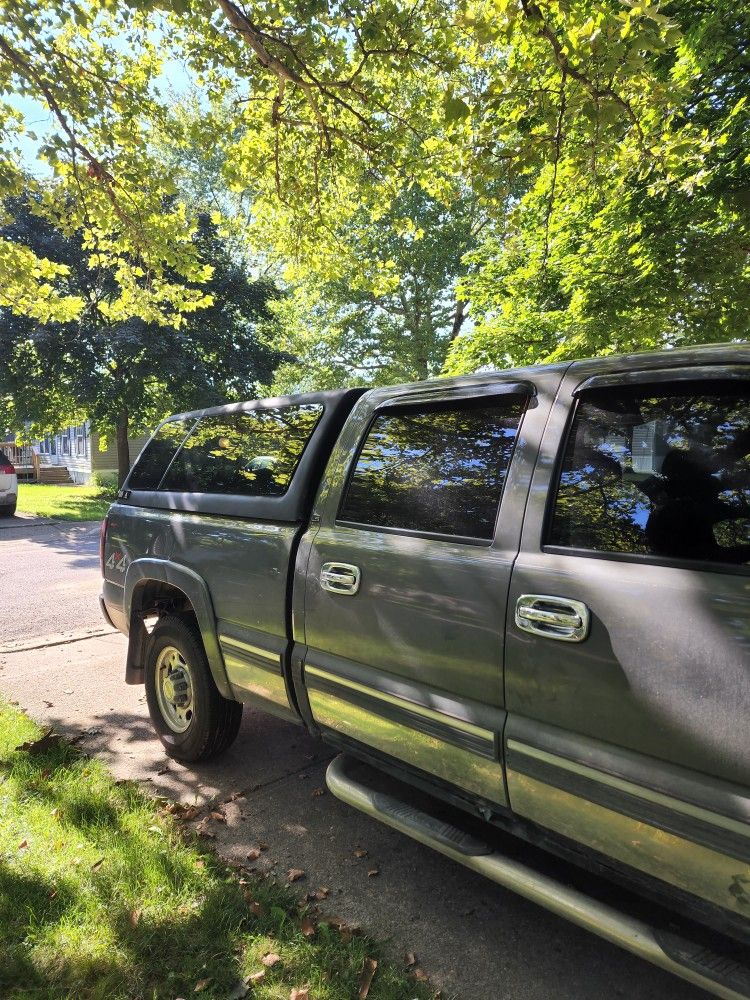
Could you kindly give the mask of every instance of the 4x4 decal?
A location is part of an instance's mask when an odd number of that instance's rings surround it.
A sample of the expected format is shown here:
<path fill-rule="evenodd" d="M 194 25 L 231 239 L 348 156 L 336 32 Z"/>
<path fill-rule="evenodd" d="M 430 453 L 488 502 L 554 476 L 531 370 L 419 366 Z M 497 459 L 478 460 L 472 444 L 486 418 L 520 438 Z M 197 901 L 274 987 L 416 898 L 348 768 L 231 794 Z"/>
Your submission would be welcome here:
<path fill-rule="evenodd" d="M 106 562 L 105 566 L 116 571 L 124 573 L 126 570 L 129 561 L 127 555 L 126 555 L 120 551 L 114 551 Z"/>

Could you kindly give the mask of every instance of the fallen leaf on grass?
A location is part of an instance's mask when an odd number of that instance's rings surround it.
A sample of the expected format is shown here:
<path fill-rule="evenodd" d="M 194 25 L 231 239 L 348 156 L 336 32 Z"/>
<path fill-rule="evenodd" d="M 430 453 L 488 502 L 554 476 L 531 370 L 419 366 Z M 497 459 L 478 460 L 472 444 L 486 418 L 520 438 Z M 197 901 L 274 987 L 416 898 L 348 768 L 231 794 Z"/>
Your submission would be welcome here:
<path fill-rule="evenodd" d="M 339 932 L 344 942 L 350 941 L 352 937 L 361 933 L 361 927 L 357 924 L 349 924 L 342 919 L 334 916 L 326 918 L 323 922 L 332 927 Z"/>
<path fill-rule="evenodd" d="M 259 970 L 247 976 L 245 981 L 250 985 L 258 984 L 258 983 L 262 982 L 266 975 L 265 970 Z"/>
<path fill-rule="evenodd" d="M 368 851 L 361 848 L 357 848 L 353 853 L 356 858 L 362 858 L 367 857 Z"/>
<path fill-rule="evenodd" d="M 367 873 L 368 877 L 374 877 L 379 875 L 379 868 L 375 867 L 376 868 L 369 869 Z"/>
<path fill-rule="evenodd" d="M 208 817 L 204 817 L 196 826 L 196 833 L 201 837 L 207 839 L 216 839 L 216 834 L 208 828 Z"/>
<path fill-rule="evenodd" d="M 304 917 L 301 923 L 301 930 L 304 936 L 309 937 L 314 936 L 316 932 L 316 928 L 314 922 L 308 917 Z"/>
<path fill-rule="evenodd" d="M 141 910 L 134 910 L 130 912 L 129 919 L 130 924 L 132 928 L 136 928 L 140 922 L 141 914 Z"/>
<path fill-rule="evenodd" d="M 57 894 L 57 889 L 50 889 L 48 893 L 48 898 L 52 900 L 52 899 L 56 898 Z"/>
<path fill-rule="evenodd" d="M 319 887 L 313 895 L 315 900 L 320 901 L 328 897 L 330 891 L 328 887 Z"/>
<path fill-rule="evenodd" d="M 281 956 L 275 953 L 271 952 L 262 957 L 261 961 L 264 965 L 268 967 L 272 967 L 281 960 Z"/>
<path fill-rule="evenodd" d="M 196 984 L 193 992 L 200 992 L 207 988 L 207 986 L 212 982 L 211 977 L 210 977 L 199 980 Z"/>
<path fill-rule="evenodd" d="M 416 965 L 417 960 L 416 955 L 412 952 L 407 952 L 404 957 L 405 964 L 405 968 L 408 969 Z"/>
<path fill-rule="evenodd" d="M 261 852 L 260 848 L 252 848 L 246 855 L 247 860 L 253 861 L 259 859 Z"/>
<path fill-rule="evenodd" d="M 293 868 L 288 870 L 287 877 L 288 882 L 294 882 L 301 879 L 305 876 L 304 870 L 300 869 Z"/>
<path fill-rule="evenodd" d="M 412 970 L 411 974 L 414 979 L 421 982 L 426 982 L 429 978 L 426 972 L 418 966 Z"/>
<path fill-rule="evenodd" d="M 359 984 L 358 1000 L 366 1000 L 374 976 L 378 965 L 377 960 L 370 957 L 366 957 L 364 963 Z"/>
<path fill-rule="evenodd" d="M 310 1000 L 309 987 L 305 986 L 306 987 L 296 988 L 292 989 L 289 1000 Z"/>
<path fill-rule="evenodd" d="M 23 839 L 19 844 L 17 849 L 20 850 L 28 848 L 28 843 L 27 839 Z"/>
<path fill-rule="evenodd" d="M 96 861 L 91 865 L 91 871 L 95 871 L 99 869 L 105 860 L 104 856 Z"/>
<path fill-rule="evenodd" d="M 61 815 L 61 809 L 58 807 L 54 807 L 50 812 L 50 816 L 54 819 L 59 819 Z"/>
<path fill-rule="evenodd" d="M 218 810 L 214 810 L 209 813 L 209 817 L 217 822 L 226 823 L 226 817 L 223 811 Z"/>

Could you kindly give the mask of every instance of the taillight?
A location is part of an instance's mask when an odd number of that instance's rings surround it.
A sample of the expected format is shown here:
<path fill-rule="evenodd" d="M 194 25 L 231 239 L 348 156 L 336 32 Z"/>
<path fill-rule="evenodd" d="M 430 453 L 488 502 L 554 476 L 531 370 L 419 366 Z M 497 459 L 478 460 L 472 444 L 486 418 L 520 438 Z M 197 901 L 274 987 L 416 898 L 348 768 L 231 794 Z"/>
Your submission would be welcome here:
<path fill-rule="evenodd" d="M 101 574 L 103 578 L 105 574 L 105 552 L 108 523 L 109 518 L 107 514 L 101 522 L 100 530 L 99 551 Z"/>
<path fill-rule="evenodd" d="M 0 463 L 0 474 L 15 474 L 16 470 L 13 464 L 9 463 Z"/>

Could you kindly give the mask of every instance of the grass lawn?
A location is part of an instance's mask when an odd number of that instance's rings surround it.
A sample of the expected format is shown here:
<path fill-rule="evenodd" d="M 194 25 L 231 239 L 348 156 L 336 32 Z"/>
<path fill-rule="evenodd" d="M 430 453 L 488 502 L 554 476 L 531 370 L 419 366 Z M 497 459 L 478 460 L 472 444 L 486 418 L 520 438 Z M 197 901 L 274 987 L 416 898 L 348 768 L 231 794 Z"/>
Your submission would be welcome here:
<path fill-rule="evenodd" d="M 19 483 L 17 511 L 61 520 L 76 521 L 101 520 L 105 515 L 114 497 L 112 490 L 105 490 L 98 486 L 62 485 L 51 485 Z"/>
<path fill-rule="evenodd" d="M 363 971 L 378 965 L 367 996 L 371 1000 L 426 1000 L 434 995 L 427 985 L 384 961 L 370 940 L 324 921 L 285 888 L 246 872 L 241 877 L 222 863 L 190 832 L 195 824 L 178 818 L 132 783 L 115 783 L 102 763 L 83 756 L 72 745 L 56 738 L 40 740 L 40 729 L 16 708 L 0 701 L 0 995 L 6 1000 L 94 1000 L 163 1000 L 195 996 L 205 1000 L 229 1000 L 246 994 L 255 1000 L 353 1000 L 362 995 Z"/>

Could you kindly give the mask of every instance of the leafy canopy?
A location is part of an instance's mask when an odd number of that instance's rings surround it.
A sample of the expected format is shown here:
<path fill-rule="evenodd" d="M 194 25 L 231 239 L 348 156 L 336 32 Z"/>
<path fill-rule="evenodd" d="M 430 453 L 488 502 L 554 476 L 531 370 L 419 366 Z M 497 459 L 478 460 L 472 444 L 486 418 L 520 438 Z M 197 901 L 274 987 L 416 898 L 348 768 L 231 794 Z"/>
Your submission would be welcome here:
<path fill-rule="evenodd" d="M 748 46 L 750 11 L 745 4 L 642 0 L 425 0 L 417 5 L 384 0 L 263 0 L 243 7 L 232 0 L 90 0 L 66 5 L 64 18 L 53 0 L 21 0 L 0 14 L 0 82 L 3 90 L 41 101 L 51 111 L 51 125 L 39 144 L 52 179 L 35 180 L 42 213 L 82 232 L 93 266 L 111 266 L 119 287 L 108 306 L 113 320 L 131 316 L 178 325 L 186 311 L 207 305 L 198 282 L 209 276 L 193 245 L 194 213 L 179 196 L 179 156 L 166 163 L 153 155 L 154 140 L 216 153 L 222 186 L 250 200 L 250 235 L 307 276 L 339 281 L 342 235 L 381 221 L 384 234 L 404 222 L 397 206 L 414 190 L 434 200 L 448 216 L 468 198 L 485 221 L 457 295 L 471 304 L 473 321 L 453 343 L 448 364 L 453 372 L 490 364 L 748 335 Z M 80 316 L 85 304 L 74 295 L 61 295 L 53 279 L 60 262 L 29 255 L 29 247 L 8 241 L 0 246 L 0 293 L 12 308 L 43 318 Z M 0 194 L 16 193 L 28 183 L 13 149 L 24 125 L 15 102 L 0 108 L 6 152 L 0 166 Z M 161 94 L 164 67 L 179 63 L 197 90 L 201 114 L 179 120 Z"/>
<path fill-rule="evenodd" d="M 269 282 L 249 280 L 242 264 L 235 259 L 207 216 L 199 217 L 192 244 L 197 260 L 212 259 L 212 277 L 201 293 L 211 295 L 212 305 L 187 316 L 179 330 L 135 317 L 113 320 L 108 304 L 120 294 L 116 276 L 109 270 L 93 270 L 78 235 L 69 235 L 39 218 L 25 202 L 8 206 L 15 222 L 0 230 L 0 237 L 25 244 L 38 256 L 58 260 L 66 269 L 66 283 L 57 285 L 61 294 L 92 303 L 77 321 L 40 322 L 32 317 L 16 315 L 6 308 L 0 314 L 0 424 L 18 429 L 28 420 L 33 438 L 58 429 L 62 425 L 90 418 L 98 431 L 111 435 L 121 423 L 134 434 L 151 427 L 168 413 L 252 396 L 261 384 L 269 382 L 281 356 L 262 341 L 258 331 L 270 319 L 268 304 L 277 293 Z"/>

